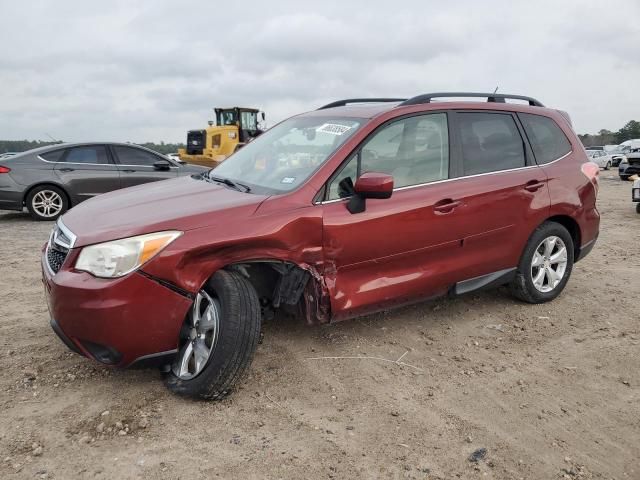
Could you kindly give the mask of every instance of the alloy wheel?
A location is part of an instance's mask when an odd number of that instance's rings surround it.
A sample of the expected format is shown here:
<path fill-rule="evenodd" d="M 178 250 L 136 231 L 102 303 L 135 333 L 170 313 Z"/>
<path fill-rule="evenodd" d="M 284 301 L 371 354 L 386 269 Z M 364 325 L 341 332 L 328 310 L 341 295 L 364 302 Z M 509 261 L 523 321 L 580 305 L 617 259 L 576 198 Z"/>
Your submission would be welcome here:
<path fill-rule="evenodd" d="M 182 380 L 191 380 L 202 372 L 215 348 L 219 332 L 221 309 L 220 302 L 202 289 L 197 295 L 194 301 L 191 312 L 181 331 L 181 347 L 172 367 L 173 373 Z"/>
<path fill-rule="evenodd" d="M 531 264 L 531 277 L 535 288 L 541 292 L 546 293 L 550 292 L 558 286 L 562 280 L 565 274 L 567 265 L 567 249 L 563 240 L 556 236 L 551 236 L 544 239 L 535 250 Z"/>
<path fill-rule="evenodd" d="M 33 210 L 39 215 L 46 218 L 51 218 L 56 216 L 61 213 L 63 206 L 63 200 L 57 192 L 50 190 L 42 190 L 33 195 L 32 204 Z"/>

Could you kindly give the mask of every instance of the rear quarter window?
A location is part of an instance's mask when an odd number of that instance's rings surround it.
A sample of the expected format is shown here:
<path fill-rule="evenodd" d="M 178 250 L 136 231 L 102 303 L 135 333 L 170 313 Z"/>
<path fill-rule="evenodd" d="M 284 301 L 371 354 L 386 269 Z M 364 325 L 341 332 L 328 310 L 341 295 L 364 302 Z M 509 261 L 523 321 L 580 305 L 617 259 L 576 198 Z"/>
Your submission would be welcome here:
<path fill-rule="evenodd" d="M 549 163 L 571 152 L 572 149 L 571 144 L 564 133 L 552 118 L 539 115 L 518 113 L 534 153 L 536 160 L 538 164 L 544 164 Z"/>
<path fill-rule="evenodd" d="M 41 153 L 39 156 L 47 161 L 52 162 L 57 162 L 61 161 L 61 159 L 65 151 L 65 149 L 58 149 L 60 150 L 49 151 L 51 152 Z"/>

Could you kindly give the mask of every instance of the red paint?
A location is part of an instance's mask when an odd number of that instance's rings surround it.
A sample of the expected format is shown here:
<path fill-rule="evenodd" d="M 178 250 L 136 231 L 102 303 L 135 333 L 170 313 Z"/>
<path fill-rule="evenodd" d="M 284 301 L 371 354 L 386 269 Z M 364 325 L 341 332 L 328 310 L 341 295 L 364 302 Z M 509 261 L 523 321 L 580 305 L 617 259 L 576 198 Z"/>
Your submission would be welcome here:
<path fill-rule="evenodd" d="M 142 268 L 143 272 L 194 294 L 215 271 L 230 264 L 249 260 L 276 259 L 292 262 L 311 272 L 315 283 L 307 290 L 323 297 L 327 315 L 319 321 L 338 320 L 396 305 L 445 294 L 456 282 L 516 266 L 529 236 L 545 219 L 562 215 L 578 224 L 580 246 L 597 238 L 599 223 L 594 185 L 581 168 L 587 155 L 563 115 L 552 109 L 499 103 L 441 102 L 403 107 L 382 106 L 376 111 L 354 107 L 341 108 L 339 116 L 373 116 L 297 190 L 284 195 L 264 196 L 243 193 L 186 177 L 123 190 L 97 197 L 70 210 L 62 220 L 79 240 L 59 273 L 53 277 L 44 267 L 44 280 L 49 290 L 52 315 L 68 336 L 112 345 L 124 354 L 123 366 L 138 357 L 175 348 L 179 328 L 190 306 L 189 299 L 136 272 L 118 280 L 102 280 L 72 269 L 81 246 L 161 230 L 182 230 L 184 234 Z M 394 191 L 390 199 L 367 198 L 365 212 L 350 214 L 344 200 L 320 204 L 314 202 L 318 192 L 352 151 L 377 127 L 395 117 L 418 112 L 445 111 L 454 109 L 497 110 L 533 113 L 554 118 L 571 141 L 574 152 L 551 164 L 485 175 L 457 178 Z M 393 177 L 369 171 L 356 180 L 356 190 L 387 193 L 393 187 Z M 328 113 L 319 111 L 306 114 L 320 116 Z"/>

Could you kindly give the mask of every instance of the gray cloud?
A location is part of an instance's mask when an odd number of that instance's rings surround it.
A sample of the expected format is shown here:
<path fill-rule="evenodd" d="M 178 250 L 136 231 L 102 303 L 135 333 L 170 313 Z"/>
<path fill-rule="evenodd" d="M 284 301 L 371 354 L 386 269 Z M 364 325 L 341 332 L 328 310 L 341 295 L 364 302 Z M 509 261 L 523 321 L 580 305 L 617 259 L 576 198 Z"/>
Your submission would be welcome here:
<path fill-rule="evenodd" d="M 640 118 L 640 96 L 636 95 L 640 64 L 638 56 L 640 5 L 634 0 L 587 4 L 579 1 L 556 2 L 462 1 L 455 2 L 407 1 L 395 4 L 379 1 L 328 2 L 244 2 L 221 6 L 213 2 L 130 1 L 96 2 L 42 0 L 25 3 L 0 0 L 3 23 L 0 39 L 0 138 L 44 138 L 46 132 L 64 140 L 182 141 L 187 129 L 205 125 L 214 106 L 247 105 L 265 109 L 269 124 L 334 99 L 355 96 L 407 96 L 435 90 L 491 90 L 499 85 L 500 91 L 534 95 L 546 104 L 570 111 L 577 130 L 617 129 L 629 119 Z"/>

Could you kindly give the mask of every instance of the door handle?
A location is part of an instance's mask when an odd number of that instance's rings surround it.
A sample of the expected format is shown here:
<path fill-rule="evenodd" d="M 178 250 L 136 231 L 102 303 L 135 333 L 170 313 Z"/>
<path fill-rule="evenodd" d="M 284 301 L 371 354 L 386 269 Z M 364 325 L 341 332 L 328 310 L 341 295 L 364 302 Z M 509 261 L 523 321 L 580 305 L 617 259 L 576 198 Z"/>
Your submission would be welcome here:
<path fill-rule="evenodd" d="M 461 205 L 461 202 L 457 200 L 447 199 L 443 199 L 436 203 L 433 208 L 436 213 L 443 214 L 449 213 L 453 211 L 457 207 Z"/>
<path fill-rule="evenodd" d="M 120 171 L 122 171 L 123 172 L 130 173 L 134 173 L 137 171 L 133 169 L 125 169 Z"/>
<path fill-rule="evenodd" d="M 70 168 L 62 168 L 60 169 L 59 170 L 59 171 L 64 172 L 72 172 L 76 169 Z"/>
<path fill-rule="evenodd" d="M 530 192 L 534 192 L 538 190 L 544 186 L 545 185 L 544 183 L 537 180 L 530 180 L 532 181 L 527 182 L 524 188 L 528 191 Z"/>

